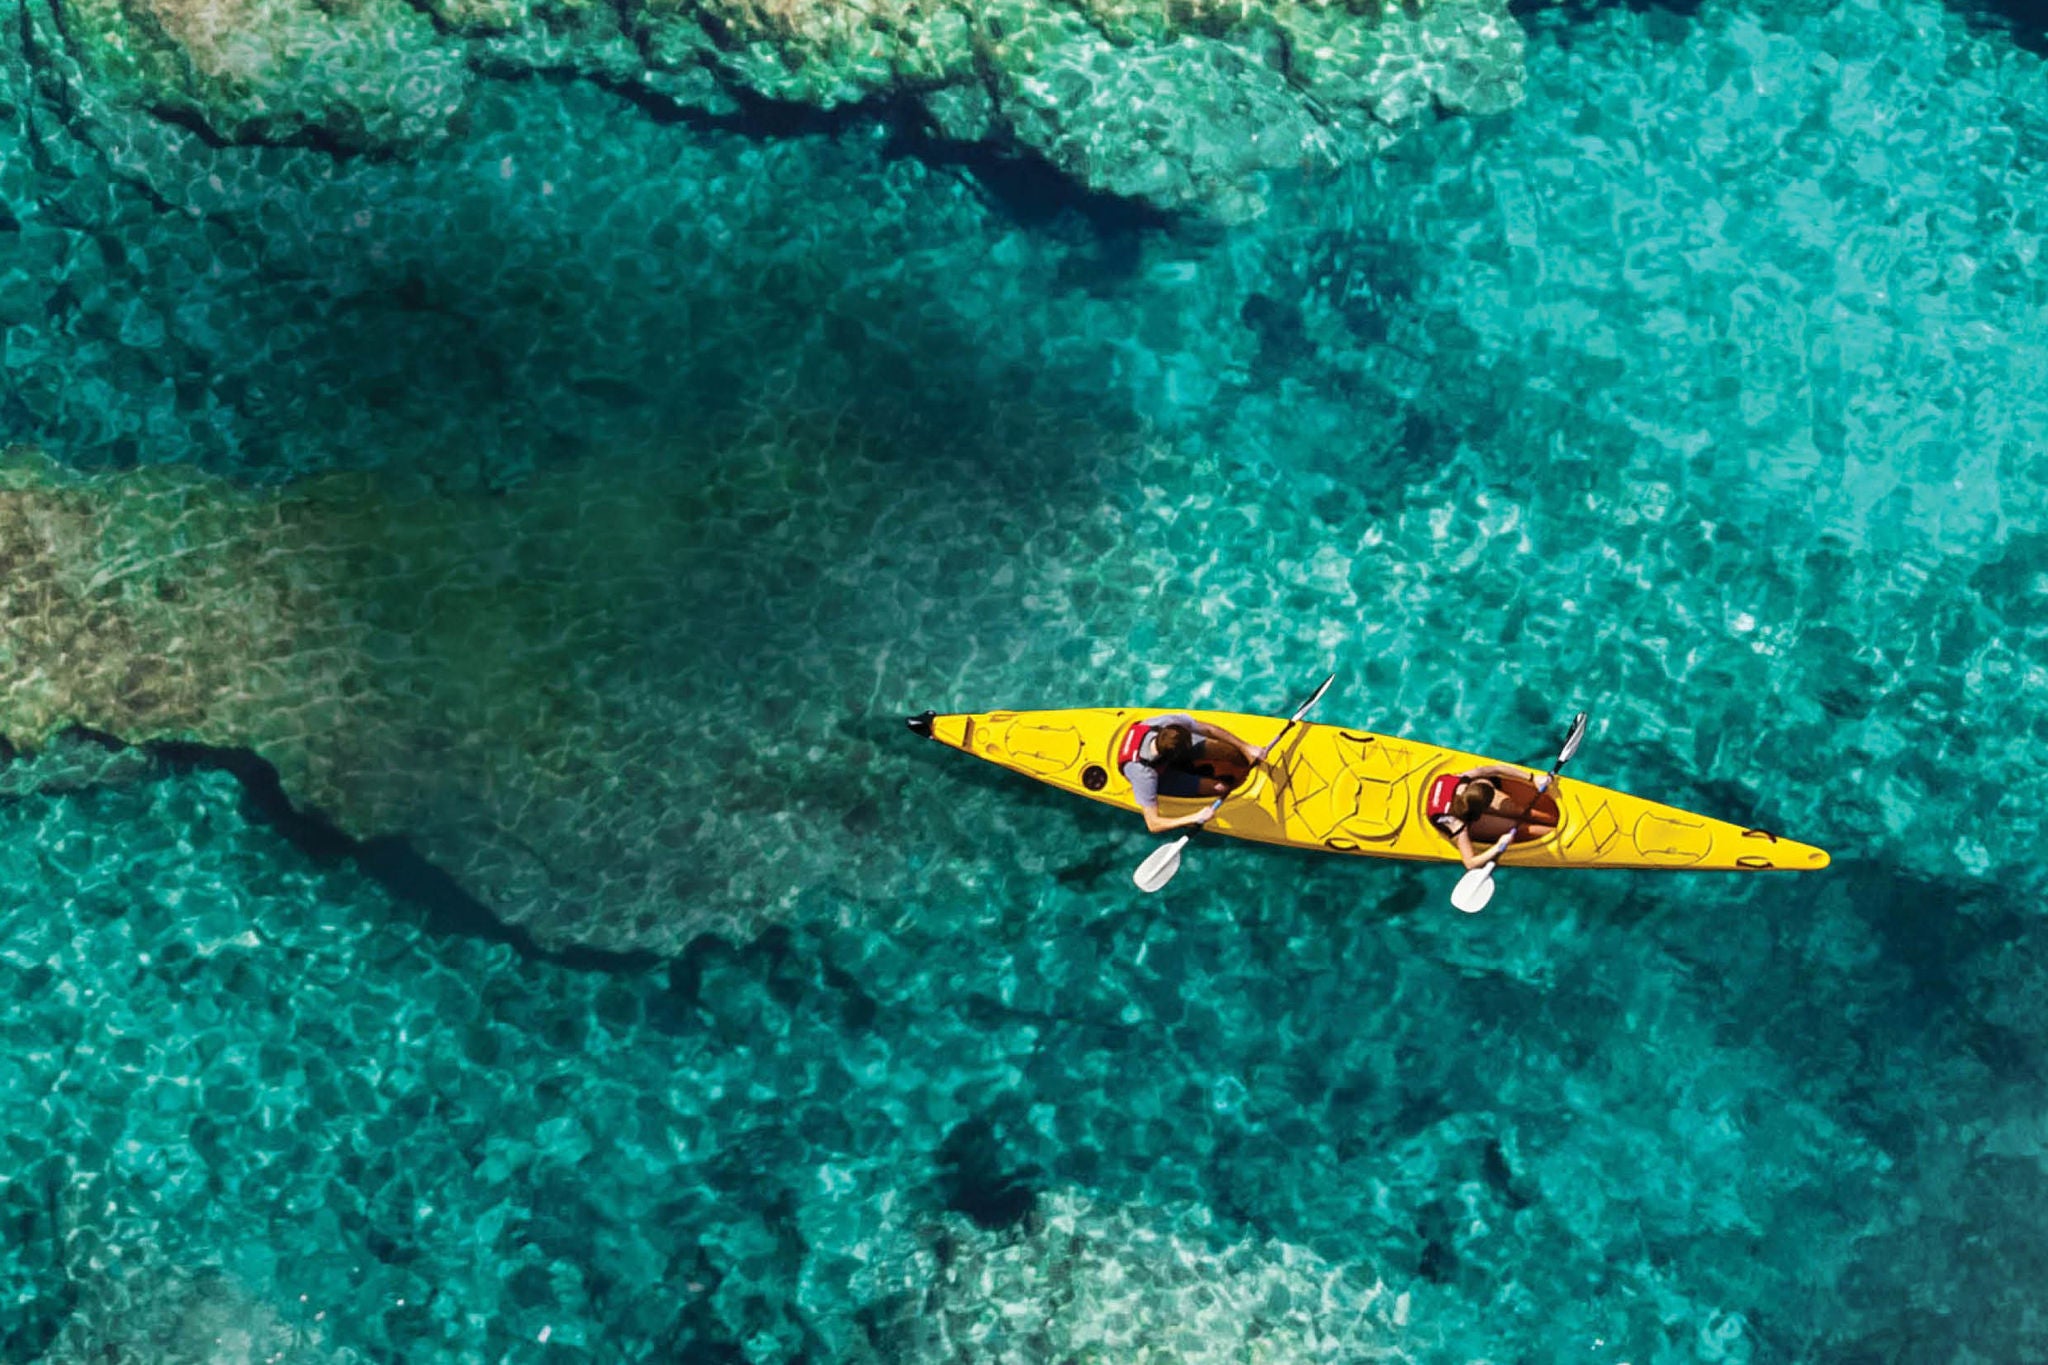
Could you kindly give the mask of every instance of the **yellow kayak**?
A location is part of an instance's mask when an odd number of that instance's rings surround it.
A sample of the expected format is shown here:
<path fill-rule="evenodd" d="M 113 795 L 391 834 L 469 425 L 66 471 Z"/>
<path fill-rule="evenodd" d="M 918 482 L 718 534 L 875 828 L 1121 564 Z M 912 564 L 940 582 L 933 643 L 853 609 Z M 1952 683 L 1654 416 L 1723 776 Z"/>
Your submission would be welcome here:
<path fill-rule="evenodd" d="M 1458 849 L 1428 818 L 1429 802 L 1446 787 L 1440 780 L 1496 761 L 1428 743 L 1330 724 L 1297 723 L 1204 828 L 1223 835 L 1298 848 L 1384 858 L 1458 862 Z M 1825 850 L 1566 777 L 1540 797 L 1531 782 L 1502 784 L 1533 814 L 1499 862 L 1505 867 L 1535 867 L 1755 871 L 1821 869 L 1831 861 Z M 1066 791 L 1136 814 L 1137 804 L 1116 760 L 1127 731 L 1166 708 L 1084 708 L 940 715 L 928 712 L 908 720 L 914 732 Z M 1185 713 L 1255 744 L 1272 744 L 1289 722 L 1279 718 L 1197 710 Z M 1159 812 L 1168 818 L 1198 810 L 1209 798 L 1161 797 Z"/>

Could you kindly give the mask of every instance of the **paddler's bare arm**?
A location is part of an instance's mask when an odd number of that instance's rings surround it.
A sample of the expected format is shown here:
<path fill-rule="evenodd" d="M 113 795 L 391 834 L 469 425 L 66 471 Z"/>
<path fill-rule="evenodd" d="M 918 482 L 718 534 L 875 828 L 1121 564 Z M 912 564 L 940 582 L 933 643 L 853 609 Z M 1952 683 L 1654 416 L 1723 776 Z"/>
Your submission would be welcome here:
<path fill-rule="evenodd" d="M 1464 866 L 1469 870 L 1474 870 L 1496 861 L 1506 850 L 1513 838 L 1512 833 L 1503 836 L 1483 852 L 1475 852 L 1468 829 L 1460 829 L 1455 841 Z"/>
<path fill-rule="evenodd" d="M 1156 834 L 1206 823 L 1215 813 L 1216 808 L 1213 803 L 1189 815 L 1168 819 L 1160 816 L 1156 803 L 1149 803 L 1140 807 L 1149 832 Z"/>
<path fill-rule="evenodd" d="M 1195 732 L 1203 737 L 1219 739 L 1231 745 L 1243 753 L 1250 762 L 1256 764 L 1265 757 L 1267 750 L 1266 746 L 1252 745 L 1231 733 L 1223 727 L 1200 721 L 1195 721 Z"/>

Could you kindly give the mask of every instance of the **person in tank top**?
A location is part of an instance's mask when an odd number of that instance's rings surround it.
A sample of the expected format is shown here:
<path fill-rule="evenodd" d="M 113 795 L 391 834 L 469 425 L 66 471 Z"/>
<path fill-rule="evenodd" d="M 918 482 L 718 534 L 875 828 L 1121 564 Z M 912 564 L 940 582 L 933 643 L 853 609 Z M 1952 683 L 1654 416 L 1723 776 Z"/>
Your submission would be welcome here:
<path fill-rule="evenodd" d="M 1476 869 L 1497 860 L 1515 840 L 1518 829 L 1533 838 L 1551 832 L 1556 826 L 1547 820 L 1530 820 L 1531 811 L 1523 809 L 1501 789 L 1498 779 L 1523 779 L 1526 771 L 1500 765 L 1485 765 L 1459 774 L 1457 784 L 1445 810 L 1430 813 L 1430 822 L 1457 846 L 1466 869 Z M 1482 825 L 1497 826 L 1504 819 L 1511 827 L 1483 850 L 1474 849 L 1473 829 Z M 1527 771 L 1539 795 L 1548 789 L 1554 779 L 1548 774 Z"/>

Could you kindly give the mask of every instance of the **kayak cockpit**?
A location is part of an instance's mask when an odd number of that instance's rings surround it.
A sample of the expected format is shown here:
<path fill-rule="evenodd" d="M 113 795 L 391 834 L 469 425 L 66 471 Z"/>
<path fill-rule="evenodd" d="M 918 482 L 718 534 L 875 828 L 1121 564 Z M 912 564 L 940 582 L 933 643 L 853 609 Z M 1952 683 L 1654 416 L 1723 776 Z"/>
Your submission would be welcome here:
<path fill-rule="evenodd" d="M 1506 835 L 1513 834 L 1512 849 L 1539 845 L 1554 838 L 1563 822 L 1554 788 L 1539 792 L 1531 779 L 1487 774 L 1486 778 L 1499 792 L 1494 808 L 1474 818 L 1466 827 L 1474 850 L 1484 849 Z M 1450 844 L 1455 842 L 1435 825 L 1440 795 L 1446 802 L 1459 774 L 1454 768 L 1431 774 L 1422 784 L 1424 818 Z"/>
<path fill-rule="evenodd" d="M 1475 845 L 1489 843 L 1512 831 L 1514 839 L 1513 847 L 1539 843 L 1555 835 L 1562 821 L 1555 794 L 1550 791 L 1538 792 L 1532 782 L 1520 779 L 1494 779 L 1509 809 L 1523 813 L 1519 819 L 1503 814 L 1489 812 L 1474 823 L 1473 834 Z"/>

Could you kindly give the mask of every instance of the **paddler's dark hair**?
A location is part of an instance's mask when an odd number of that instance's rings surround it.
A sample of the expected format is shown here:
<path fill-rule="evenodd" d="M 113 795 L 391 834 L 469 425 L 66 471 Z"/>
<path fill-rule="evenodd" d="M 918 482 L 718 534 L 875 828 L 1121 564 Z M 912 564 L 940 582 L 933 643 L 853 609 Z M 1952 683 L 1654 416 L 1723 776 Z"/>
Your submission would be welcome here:
<path fill-rule="evenodd" d="M 1485 779 L 1475 779 L 1462 786 L 1450 804 L 1450 813 L 1459 820 L 1469 822 L 1486 812 L 1490 806 L 1495 792 L 1494 784 Z"/>
<path fill-rule="evenodd" d="M 1169 724 L 1160 727 L 1155 731 L 1154 750 L 1158 762 L 1169 765 L 1184 761 L 1192 752 L 1192 733 L 1185 725 Z"/>

